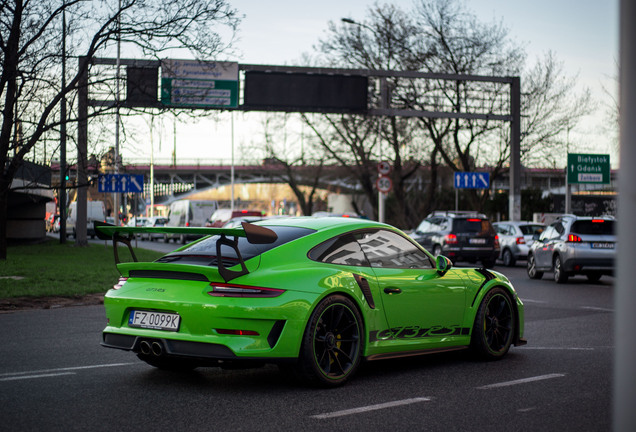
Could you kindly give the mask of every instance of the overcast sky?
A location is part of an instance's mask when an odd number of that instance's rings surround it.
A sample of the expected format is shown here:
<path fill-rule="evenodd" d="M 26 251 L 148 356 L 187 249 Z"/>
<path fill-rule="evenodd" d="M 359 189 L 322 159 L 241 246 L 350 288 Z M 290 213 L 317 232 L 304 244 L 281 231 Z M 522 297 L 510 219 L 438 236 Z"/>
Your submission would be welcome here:
<path fill-rule="evenodd" d="M 618 58 L 618 1 L 578 0 L 466 0 L 466 6 L 484 22 L 501 21 L 509 30 L 511 38 L 524 46 L 531 62 L 551 50 L 563 64 L 567 75 L 578 75 L 580 87 L 588 86 L 599 104 L 598 113 L 587 120 L 571 135 L 572 146 L 577 152 L 612 153 L 612 165 L 616 165 L 617 159 L 613 141 L 603 129 L 605 106 L 612 101 L 603 89 L 615 92 L 616 63 Z M 303 52 L 312 52 L 312 47 L 325 33 L 329 21 L 338 22 L 344 16 L 363 22 L 367 9 L 375 2 L 364 0 L 325 0 L 308 2 L 295 0 L 237 0 L 229 2 L 245 16 L 240 27 L 239 40 L 236 46 L 242 54 L 240 58 L 231 59 L 240 63 L 286 65 L 298 65 Z M 204 121 L 191 130 L 203 128 L 219 136 L 227 136 L 227 125 L 214 125 Z M 202 157 L 202 152 L 179 144 L 178 155 L 184 157 Z M 227 154 L 228 143 L 221 145 L 217 143 L 209 147 L 215 155 Z M 409 0 L 401 0 L 394 2 L 405 9 L 414 4 Z M 248 139 L 238 131 L 235 136 L 237 141 Z"/>

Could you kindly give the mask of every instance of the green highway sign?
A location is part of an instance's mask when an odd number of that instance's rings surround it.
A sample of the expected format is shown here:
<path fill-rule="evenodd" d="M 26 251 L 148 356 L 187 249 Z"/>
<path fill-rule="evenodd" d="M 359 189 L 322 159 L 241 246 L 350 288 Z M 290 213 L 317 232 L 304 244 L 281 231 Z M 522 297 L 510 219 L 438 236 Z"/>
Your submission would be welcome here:
<path fill-rule="evenodd" d="M 567 176 L 567 180 L 569 184 L 582 183 L 606 184 L 610 183 L 610 156 L 606 154 L 572 154 L 568 153 Z"/>
<path fill-rule="evenodd" d="M 238 62 L 222 62 L 187 60 L 172 60 L 168 59 L 162 61 L 161 66 L 162 73 L 161 86 L 161 101 L 163 105 L 174 107 L 207 108 L 238 108 Z"/>

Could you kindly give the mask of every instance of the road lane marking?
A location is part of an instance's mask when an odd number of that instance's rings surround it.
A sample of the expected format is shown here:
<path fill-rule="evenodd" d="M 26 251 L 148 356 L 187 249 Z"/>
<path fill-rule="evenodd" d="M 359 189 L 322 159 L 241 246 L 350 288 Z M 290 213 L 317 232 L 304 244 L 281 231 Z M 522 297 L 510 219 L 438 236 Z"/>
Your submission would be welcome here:
<path fill-rule="evenodd" d="M 592 351 L 596 349 L 592 347 L 538 347 L 530 346 L 532 347 L 525 346 L 520 347 L 524 350 L 563 350 L 584 351 Z"/>
<path fill-rule="evenodd" d="M 63 372 L 68 372 L 80 370 L 102 368 L 111 367 L 115 367 L 124 366 L 136 364 L 142 364 L 135 362 L 134 363 L 130 362 L 131 363 L 118 363 L 95 365 L 80 366 L 74 367 L 60 368 L 40 370 L 19 372 L 4 373 L 0 374 L 0 379 L 28 375 L 32 375 L 34 376 L 39 375 L 56 373 Z"/>
<path fill-rule="evenodd" d="M 564 374 L 560 374 L 550 374 L 532 377 L 516 380 L 498 383 L 486 385 L 485 386 L 477 387 L 477 389 L 490 389 L 503 387 L 517 385 L 532 382 L 550 379 L 557 378 L 566 376 Z"/>
<path fill-rule="evenodd" d="M 417 403 L 430 401 L 432 398 L 422 397 L 416 397 L 418 398 L 413 398 L 401 400 L 379 404 L 350 409 L 315 415 L 311 416 L 313 418 L 320 419 L 324 419 L 344 416 L 349 415 L 362 413 L 377 410 L 412 404 Z"/>
<path fill-rule="evenodd" d="M 544 304 L 548 302 L 546 301 L 535 300 L 529 299 L 521 299 L 523 303 L 531 303 Z"/>
<path fill-rule="evenodd" d="M 598 307 L 586 306 L 582 306 L 581 309 L 594 311 L 607 312 L 614 312 L 614 309 Z"/>
<path fill-rule="evenodd" d="M 33 379 L 50 377 L 54 377 L 68 375 L 75 375 L 75 372 L 63 372 L 61 373 L 38 374 L 36 375 L 25 375 L 8 377 L 0 378 L 0 382 L 20 380 L 29 379 Z"/>

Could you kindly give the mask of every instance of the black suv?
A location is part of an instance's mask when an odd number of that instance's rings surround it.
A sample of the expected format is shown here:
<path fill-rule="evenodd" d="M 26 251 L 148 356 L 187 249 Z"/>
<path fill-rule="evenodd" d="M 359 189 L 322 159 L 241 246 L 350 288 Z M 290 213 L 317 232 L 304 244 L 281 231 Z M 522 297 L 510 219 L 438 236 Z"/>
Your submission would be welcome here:
<path fill-rule="evenodd" d="M 479 260 L 486 267 L 493 267 L 500 252 L 500 247 L 495 230 L 486 216 L 477 212 L 454 211 L 437 211 L 428 215 L 412 233 L 411 237 L 436 256 L 441 254 L 450 258 L 453 262 L 460 261 L 467 261 L 473 263 Z"/>

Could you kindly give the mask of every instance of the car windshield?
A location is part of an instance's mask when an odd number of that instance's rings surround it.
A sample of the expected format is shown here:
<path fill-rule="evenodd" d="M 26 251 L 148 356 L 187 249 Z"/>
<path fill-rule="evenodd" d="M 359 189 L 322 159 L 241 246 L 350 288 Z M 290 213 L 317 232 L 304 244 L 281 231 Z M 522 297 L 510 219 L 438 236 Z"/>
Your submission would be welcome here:
<path fill-rule="evenodd" d="M 169 253 L 155 262 L 203 265 L 217 266 L 216 245 L 221 236 L 215 235 L 204 239 L 199 242 L 194 243 L 190 246 L 177 252 Z M 243 260 L 248 260 L 281 245 L 314 232 L 314 230 L 305 228 L 280 226 L 269 226 L 268 228 L 275 232 L 278 237 L 275 242 L 266 244 L 250 244 L 245 237 L 238 237 L 238 248 Z M 234 250 L 230 247 L 222 247 L 222 252 L 223 258 L 232 261 L 236 260 L 237 256 Z"/>
<path fill-rule="evenodd" d="M 575 221 L 572 225 L 571 232 L 573 233 L 587 235 L 614 235 L 614 220 L 594 219 L 591 220 L 581 220 Z"/>
<path fill-rule="evenodd" d="M 488 220 L 475 218 L 469 218 L 467 219 L 456 219 L 454 226 L 454 231 L 460 233 L 481 233 L 485 234 L 494 233 L 492 226 Z"/>

